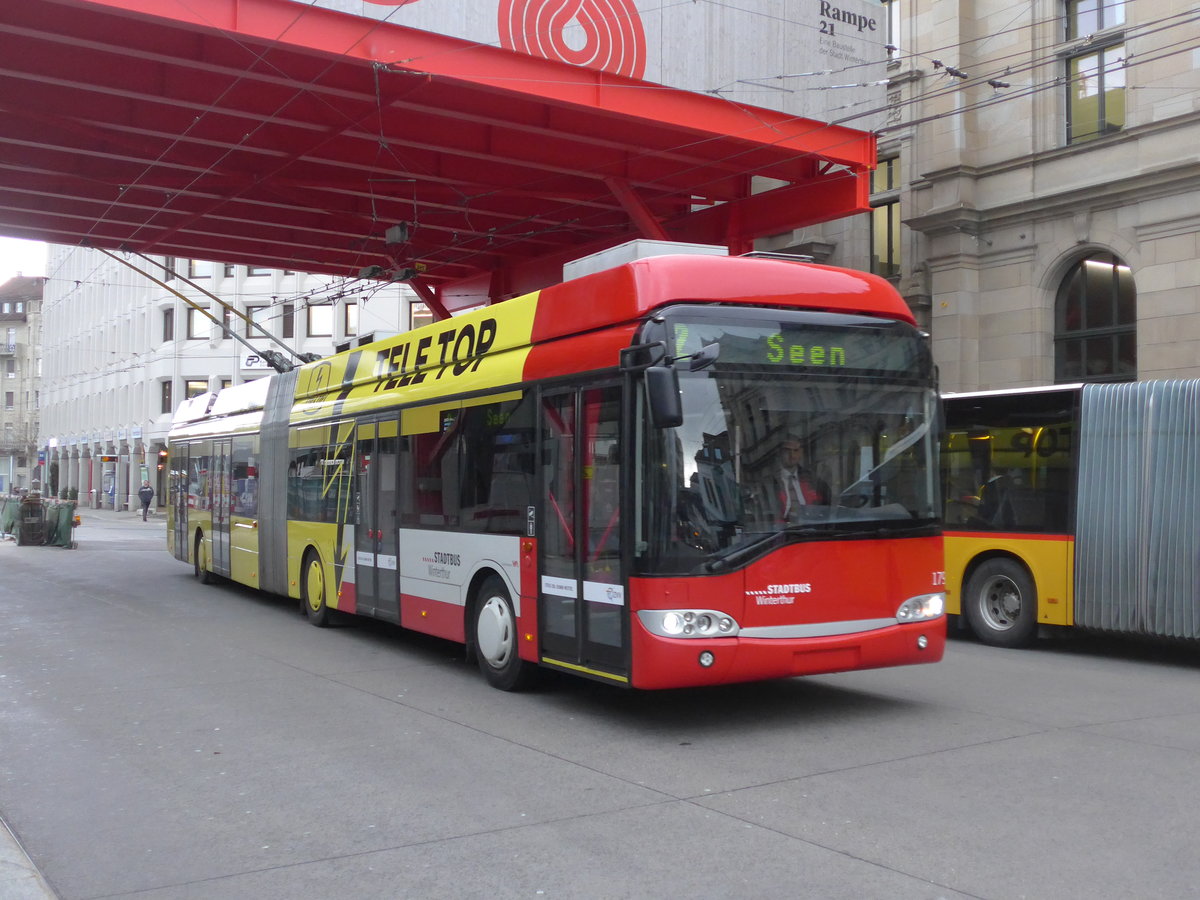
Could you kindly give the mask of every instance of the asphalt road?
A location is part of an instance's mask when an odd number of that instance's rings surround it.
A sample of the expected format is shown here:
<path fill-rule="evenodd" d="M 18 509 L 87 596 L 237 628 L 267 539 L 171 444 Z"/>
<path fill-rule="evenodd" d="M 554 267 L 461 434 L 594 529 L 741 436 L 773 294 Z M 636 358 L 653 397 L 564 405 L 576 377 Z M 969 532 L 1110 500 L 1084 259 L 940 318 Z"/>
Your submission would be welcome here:
<path fill-rule="evenodd" d="M 324 630 L 311 628 L 291 603 L 225 585 L 203 586 L 165 552 L 163 519 L 144 524 L 131 514 L 87 514 L 75 549 L 0 546 L 0 814 L 52 891 L 65 900 L 80 898 L 688 898 L 1184 898 L 1200 892 L 1200 649 L 1085 638 L 1046 641 L 1033 651 L 1002 651 L 955 639 L 941 664 L 706 690 L 638 694 L 560 677 L 527 694 L 507 694 L 488 688 L 457 646 L 367 622 Z M 0 898 L 31 896 L 27 874 L 0 855 Z"/>

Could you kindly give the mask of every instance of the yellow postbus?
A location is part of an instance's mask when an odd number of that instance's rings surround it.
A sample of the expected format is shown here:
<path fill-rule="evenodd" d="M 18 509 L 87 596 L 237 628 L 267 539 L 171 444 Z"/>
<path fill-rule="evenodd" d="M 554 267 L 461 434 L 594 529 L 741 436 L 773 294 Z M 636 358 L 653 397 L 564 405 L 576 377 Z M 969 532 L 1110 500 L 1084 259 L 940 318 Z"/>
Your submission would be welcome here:
<path fill-rule="evenodd" d="M 1070 626 L 1110 632 L 1184 638 L 1200 638 L 1200 513 L 1196 498 L 1200 460 L 1200 381 L 1153 381 L 1117 384 L 1080 384 L 944 395 L 946 425 L 941 452 L 948 612 L 959 616 L 985 643 L 1010 647 L 1028 645 L 1043 626 Z"/>

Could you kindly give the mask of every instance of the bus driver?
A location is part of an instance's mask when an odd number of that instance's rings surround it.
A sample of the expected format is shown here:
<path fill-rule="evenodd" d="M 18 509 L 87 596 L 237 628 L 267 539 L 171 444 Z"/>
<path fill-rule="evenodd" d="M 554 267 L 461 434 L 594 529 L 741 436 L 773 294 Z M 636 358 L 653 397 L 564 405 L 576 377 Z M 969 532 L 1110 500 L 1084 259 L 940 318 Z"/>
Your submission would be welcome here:
<path fill-rule="evenodd" d="M 802 439 L 794 435 L 788 435 L 781 444 L 779 455 L 779 465 L 774 477 L 777 500 L 776 508 L 779 520 L 786 523 L 800 518 L 800 508 L 809 505 L 829 505 L 829 486 L 807 467 L 807 451 Z"/>

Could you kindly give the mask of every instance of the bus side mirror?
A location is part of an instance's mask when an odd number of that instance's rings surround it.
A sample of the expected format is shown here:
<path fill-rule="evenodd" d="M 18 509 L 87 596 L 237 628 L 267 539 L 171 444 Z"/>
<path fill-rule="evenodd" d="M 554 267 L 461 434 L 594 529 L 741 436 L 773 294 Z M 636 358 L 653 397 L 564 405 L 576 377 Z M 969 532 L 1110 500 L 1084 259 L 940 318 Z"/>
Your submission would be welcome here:
<path fill-rule="evenodd" d="M 644 372 L 646 398 L 652 425 L 660 429 L 680 426 L 683 422 L 683 414 L 680 396 L 678 375 L 674 367 L 668 363 L 649 367 Z"/>
<path fill-rule="evenodd" d="M 668 356 L 666 342 L 657 341 L 624 348 L 620 353 L 620 365 L 622 370 L 628 372 L 641 372 L 644 380 L 646 400 L 652 425 L 656 428 L 675 427 L 682 424 L 683 418 L 678 376 L 672 361 Z"/>

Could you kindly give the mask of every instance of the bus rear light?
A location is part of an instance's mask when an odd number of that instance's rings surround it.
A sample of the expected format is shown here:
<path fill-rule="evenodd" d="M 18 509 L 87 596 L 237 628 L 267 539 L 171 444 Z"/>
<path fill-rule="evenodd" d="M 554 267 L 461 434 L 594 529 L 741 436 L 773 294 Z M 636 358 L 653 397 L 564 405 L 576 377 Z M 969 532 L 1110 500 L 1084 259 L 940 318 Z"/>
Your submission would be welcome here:
<path fill-rule="evenodd" d="M 938 618 L 943 614 L 945 606 L 945 595 L 941 593 L 933 593 L 910 598 L 902 603 L 896 614 L 897 622 L 902 624 L 925 621 Z"/>
<path fill-rule="evenodd" d="M 640 610 L 638 615 L 642 623 L 650 632 L 659 636 L 681 638 L 707 638 L 727 636 L 735 636 L 740 630 L 735 620 L 723 613 L 711 610 L 679 610 Z"/>

